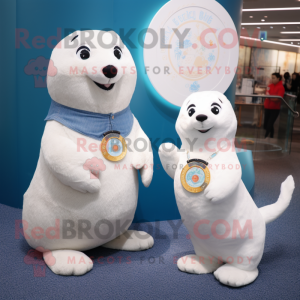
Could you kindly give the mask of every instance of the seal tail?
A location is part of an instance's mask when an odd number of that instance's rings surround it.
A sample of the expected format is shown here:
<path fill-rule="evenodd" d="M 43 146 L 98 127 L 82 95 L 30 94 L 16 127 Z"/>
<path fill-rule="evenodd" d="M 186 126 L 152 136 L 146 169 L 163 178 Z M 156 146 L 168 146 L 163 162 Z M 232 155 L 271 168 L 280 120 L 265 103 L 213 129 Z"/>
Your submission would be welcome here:
<path fill-rule="evenodd" d="M 295 185 L 293 178 L 290 174 L 283 183 L 282 182 L 280 190 L 280 194 L 278 199 L 276 203 L 259 208 L 259 210 L 262 215 L 264 219 L 266 224 L 267 224 L 273 221 L 277 218 L 285 211 L 289 204 L 291 200 Z"/>

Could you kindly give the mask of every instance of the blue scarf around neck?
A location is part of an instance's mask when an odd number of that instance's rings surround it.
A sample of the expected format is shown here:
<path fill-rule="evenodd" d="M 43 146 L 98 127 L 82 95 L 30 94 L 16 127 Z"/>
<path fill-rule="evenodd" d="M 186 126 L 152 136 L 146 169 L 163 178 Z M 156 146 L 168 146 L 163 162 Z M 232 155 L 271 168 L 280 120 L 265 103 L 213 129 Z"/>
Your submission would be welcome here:
<path fill-rule="evenodd" d="M 120 112 L 114 113 L 104 114 L 86 111 L 68 107 L 58 103 L 52 100 L 48 114 L 44 121 L 54 120 L 71 129 L 75 131 L 84 135 L 100 141 L 104 138 L 103 132 L 104 133 L 111 130 L 115 130 L 119 131 L 122 136 L 125 137 L 129 135 L 131 131 L 133 124 L 133 115 L 130 109 L 130 105 Z"/>

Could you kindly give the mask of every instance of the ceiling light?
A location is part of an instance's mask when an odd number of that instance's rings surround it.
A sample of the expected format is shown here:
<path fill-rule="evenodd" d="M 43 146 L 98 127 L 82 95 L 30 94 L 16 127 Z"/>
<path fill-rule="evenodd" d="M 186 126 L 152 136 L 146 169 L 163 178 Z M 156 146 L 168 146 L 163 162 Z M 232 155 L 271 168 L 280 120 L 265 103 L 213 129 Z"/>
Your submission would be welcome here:
<path fill-rule="evenodd" d="M 249 18 L 253 18 L 253 16 L 249 16 Z"/>
<path fill-rule="evenodd" d="M 300 48 L 299 46 L 286 44 L 287 43 L 282 43 L 266 40 L 262 41 L 264 42 L 276 44 L 284 45 L 293 47 L 297 47 Z"/>
<path fill-rule="evenodd" d="M 260 20 L 263 22 L 265 22 L 265 20 L 263 19 Z"/>
<path fill-rule="evenodd" d="M 300 39 L 279 39 L 279 41 L 298 41 L 296 42 L 300 41 Z"/>
<path fill-rule="evenodd" d="M 283 26 L 283 29 L 285 29 L 287 28 Z"/>
<path fill-rule="evenodd" d="M 273 29 L 273 26 L 270 26 L 271 29 Z"/>
<path fill-rule="evenodd" d="M 245 27 L 242 27 L 242 29 L 245 29 Z"/>
<path fill-rule="evenodd" d="M 260 29 L 260 27 L 256 27 L 259 29 Z"/>
<path fill-rule="evenodd" d="M 243 11 L 275 11 L 290 10 L 300 10 L 300 7 L 286 7 L 284 8 L 263 8 L 247 9 L 243 9 Z"/>
<path fill-rule="evenodd" d="M 264 18 L 267 18 L 269 16 L 264 16 Z"/>
<path fill-rule="evenodd" d="M 300 48 L 300 46 L 294 45 L 283 43 L 272 41 L 268 40 L 264 40 L 262 41 L 260 39 L 252 38 L 248 37 L 240 36 L 240 38 L 244 39 L 255 40 L 253 41 L 265 42 L 274 44 L 278 44 L 287 46 Z"/>
<path fill-rule="evenodd" d="M 279 32 L 282 34 L 300 34 L 300 31 L 282 31 L 284 32 Z"/>
<path fill-rule="evenodd" d="M 300 22 L 270 22 L 266 23 L 243 23 L 240 25 L 296 25 L 300 24 Z"/>

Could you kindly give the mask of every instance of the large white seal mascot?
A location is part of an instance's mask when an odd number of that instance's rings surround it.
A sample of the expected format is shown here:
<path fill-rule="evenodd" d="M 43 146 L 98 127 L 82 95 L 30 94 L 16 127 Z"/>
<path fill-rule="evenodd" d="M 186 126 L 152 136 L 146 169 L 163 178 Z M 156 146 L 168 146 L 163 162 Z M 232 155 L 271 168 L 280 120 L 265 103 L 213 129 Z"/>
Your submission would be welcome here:
<path fill-rule="evenodd" d="M 282 214 L 290 202 L 294 188 L 293 176 L 289 176 L 281 185 L 281 190 L 278 202 L 258 209 L 241 179 L 241 167 L 234 146 L 234 140 L 237 128 L 237 123 L 235 113 L 228 99 L 222 94 L 218 92 L 198 92 L 190 95 L 183 103 L 176 124 L 176 130 L 182 141 L 182 146 L 180 150 L 172 144 L 162 144 L 158 150 L 163 167 L 170 177 L 174 178 L 174 185 L 176 201 L 183 221 L 189 232 L 196 255 L 188 255 L 179 259 L 176 264 L 181 271 L 192 273 L 201 274 L 214 272 L 215 277 L 223 284 L 236 287 L 248 284 L 255 280 L 258 275 L 257 267 L 263 255 L 266 228 L 266 224 L 272 221 Z"/>
<path fill-rule="evenodd" d="M 152 180 L 153 170 L 153 157 L 150 141 L 131 112 L 129 105 L 135 89 L 137 74 L 132 56 L 117 34 L 112 31 L 109 32 L 91 30 L 87 31 L 77 31 L 63 39 L 53 50 L 48 72 L 47 85 L 52 101 L 41 143 L 40 154 L 36 170 L 30 185 L 24 196 L 23 221 L 25 236 L 30 246 L 42 252 L 45 262 L 54 273 L 64 275 L 81 275 L 92 269 L 93 263 L 82 251 L 94 248 L 101 245 L 108 248 L 136 251 L 151 248 L 154 243 L 153 237 L 144 232 L 127 230 L 133 220 L 138 200 L 138 169 L 140 170 L 142 182 L 147 188 Z M 142 151 L 138 143 L 148 144 L 147 150 Z M 106 137 L 106 145 L 101 143 Z"/>

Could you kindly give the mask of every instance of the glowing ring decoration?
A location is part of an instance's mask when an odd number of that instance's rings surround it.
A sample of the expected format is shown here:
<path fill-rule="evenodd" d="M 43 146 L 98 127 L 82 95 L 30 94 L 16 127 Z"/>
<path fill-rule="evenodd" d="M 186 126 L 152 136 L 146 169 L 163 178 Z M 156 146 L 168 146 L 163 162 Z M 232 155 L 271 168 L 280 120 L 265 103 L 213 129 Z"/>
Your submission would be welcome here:
<path fill-rule="evenodd" d="M 217 91 L 224 93 L 228 88 L 232 82 L 237 71 L 239 52 L 239 43 L 237 31 L 233 21 L 231 17 L 222 5 L 216 1 L 196 0 L 171 0 L 164 5 L 156 14 L 152 20 L 145 35 L 144 44 L 144 59 L 145 69 L 152 85 L 159 95 L 168 102 L 180 108 L 185 99 L 193 92 L 208 91 Z M 187 32 L 185 37 L 183 43 L 179 43 L 179 39 L 174 29 L 178 30 L 180 34 Z"/>

